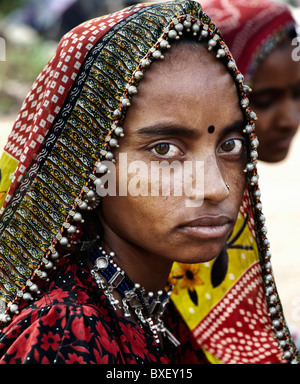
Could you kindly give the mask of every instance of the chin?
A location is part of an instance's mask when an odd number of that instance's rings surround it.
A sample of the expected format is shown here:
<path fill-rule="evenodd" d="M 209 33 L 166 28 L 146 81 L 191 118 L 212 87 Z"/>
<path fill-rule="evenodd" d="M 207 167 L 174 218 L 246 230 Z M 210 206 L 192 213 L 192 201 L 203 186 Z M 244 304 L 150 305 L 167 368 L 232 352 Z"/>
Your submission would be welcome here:
<path fill-rule="evenodd" d="M 195 250 L 191 251 L 188 255 L 183 254 L 182 252 L 180 259 L 174 261 L 176 261 L 182 263 L 191 264 L 195 264 L 209 262 L 217 258 L 221 252 L 222 249 L 224 245 L 220 246 L 214 245 L 213 247 L 211 244 L 207 247 L 203 246 L 205 247 L 200 246 Z"/>

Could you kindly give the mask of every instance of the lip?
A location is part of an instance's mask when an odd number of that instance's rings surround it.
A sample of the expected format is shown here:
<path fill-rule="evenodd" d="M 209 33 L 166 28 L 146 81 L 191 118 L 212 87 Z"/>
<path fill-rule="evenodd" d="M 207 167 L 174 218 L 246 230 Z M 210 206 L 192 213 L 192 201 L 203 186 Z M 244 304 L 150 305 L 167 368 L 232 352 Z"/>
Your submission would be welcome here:
<path fill-rule="evenodd" d="M 205 215 L 193 220 L 184 223 L 178 227 L 179 231 L 191 237 L 207 240 L 212 239 L 222 238 L 229 234 L 232 229 L 232 225 L 233 221 L 229 217 L 225 215 L 220 215 L 216 216 L 212 215 Z"/>

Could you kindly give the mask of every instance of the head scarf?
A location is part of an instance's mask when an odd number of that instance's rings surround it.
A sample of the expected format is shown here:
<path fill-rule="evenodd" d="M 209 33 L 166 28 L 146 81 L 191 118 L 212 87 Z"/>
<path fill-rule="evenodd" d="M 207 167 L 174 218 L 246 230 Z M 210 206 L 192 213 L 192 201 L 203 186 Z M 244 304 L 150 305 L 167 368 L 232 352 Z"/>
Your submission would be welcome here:
<path fill-rule="evenodd" d="M 197 2 L 185 0 L 158 4 L 142 4 L 83 23 L 64 36 L 56 52 L 35 82 L 22 107 L 6 146 L 1 162 L 2 180 L 6 185 L 6 197 L 3 205 L 0 226 L 0 264 L 1 326 L 5 328 L 17 311 L 20 301 L 32 301 L 40 280 L 46 279 L 60 255 L 56 247 L 69 241 L 69 229 L 81 220 L 80 209 L 84 208 L 97 179 L 102 160 L 113 160 L 113 151 L 122 133 L 122 123 L 131 99 L 138 90 L 138 84 L 151 62 L 160 58 L 173 40 L 179 38 L 183 29 L 207 41 L 208 49 L 227 67 L 235 82 L 246 122 L 245 133 L 249 163 L 247 167 L 248 181 L 237 225 L 240 233 L 235 234 L 216 262 L 211 286 L 201 285 L 205 290 L 204 297 L 213 297 L 207 306 L 201 303 L 203 295 L 192 290 L 192 286 L 177 285 L 174 301 L 199 343 L 213 362 L 232 362 L 234 357 L 241 362 L 250 362 L 236 346 L 251 338 L 251 351 L 260 362 L 297 361 L 297 353 L 285 323 L 271 268 L 269 247 L 261 206 L 257 172 L 255 164 L 257 157 L 257 141 L 254 131 L 255 114 L 248 106 L 247 87 L 243 85 L 243 78 L 219 32 Z M 210 266 L 188 266 L 198 284 L 202 283 L 202 272 Z M 183 282 L 182 265 L 175 264 L 170 279 Z M 222 267 L 229 253 L 231 258 L 229 276 L 224 276 Z M 255 338 L 263 344 L 264 354 L 255 344 Z M 187 297 L 191 298 L 193 306 L 187 304 Z M 217 293 L 211 291 L 216 287 L 222 287 Z M 282 349 L 278 352 L 278 341 Z M 249 328 L 244 327 L 247 320 Z M 233 344 L 228 345 L 230 337 Z M 264 357 L 257 356 L 256 351 Z"/>
<path fill-rule="evenodd" d="M 286 5 L 269 0 L 205 0 L 201 3 L 205 11 L 219 27 L 222 32 L 224 40 L 229 47 L 239 69 L 246 77 L 247 82 L 250 83 L 259 64 L 285 39 L 289 36 L 296 37 L 296 23 L 290 11 Z"/>

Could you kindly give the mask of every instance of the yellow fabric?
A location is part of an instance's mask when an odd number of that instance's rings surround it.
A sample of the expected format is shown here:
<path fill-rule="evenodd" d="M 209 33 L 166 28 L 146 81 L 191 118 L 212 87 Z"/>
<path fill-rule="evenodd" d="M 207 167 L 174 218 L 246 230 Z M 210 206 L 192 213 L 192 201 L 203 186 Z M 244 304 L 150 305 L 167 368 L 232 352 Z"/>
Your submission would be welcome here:
<path fill-rule="evenodd" d="M 5 152 L 3 152 L 0 159 L 1 180 L 0 181 L 0 210 L 3 204 L 8 190 L 12 181 L 13 176 L 15 171 L 18 164 L 18 161 Z M 3 169 L 5 169 L 5 172 L 2 172 Z"/>
<path fill-rule="evenodd" d="M 174 263 L 171 275 L 170 282 L 175 285 L 172 299 L 185 320 L 190 329 L 194 329 L 198 324 L 223 297 L 245 272 L 250 266 L 257 262 L 259 258 L 256 242 L 248 226 L 246 226 L 243 232 L 234 244 L 251 245 L 254 250 L 232 249 L 228 250 L 229 261 L 227 274 L 224 280 L 219 286 L 214 288 L 211 282 L 211 270 L 213 261 L 202 264 L 195 265 Z M 243 224 L 244 218 L 240 212 L 233 234 L 234 235 Z M 191 299 L 187 289 L 195 290 L 198 300 L 197 306 Z M 176 279 L 174 276 L 182 276 L 184 277 Z M 192 279 L 187 278 L 188 273 L 190 278 L 193 275 Z"/>

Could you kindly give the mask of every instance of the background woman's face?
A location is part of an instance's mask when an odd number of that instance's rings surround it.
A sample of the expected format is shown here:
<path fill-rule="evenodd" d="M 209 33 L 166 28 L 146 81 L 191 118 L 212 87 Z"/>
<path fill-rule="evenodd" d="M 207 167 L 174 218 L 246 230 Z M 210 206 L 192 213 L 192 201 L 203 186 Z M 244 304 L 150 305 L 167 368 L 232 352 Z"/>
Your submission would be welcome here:
<path fill-rule="evenodd" d="M 298 129 L 300 109 L 300 62 L 293 61 L 292 56 L 292 51 L 295 47 L 289 42 L 285 43 L 272 52 L 264 62 L 259 67 L 254 77 L 252 86 L 253 92 L 250 96 L 251 105 L 257 114 L 258 118 L 256 125 L 256 132 L 260 143 L 259 150 L 259 159 L 268 162 L 277 162 L 283 160 L 287 155 L 293 138 Z"/>
<path fill-rule="evenodd" d="M 115 154 L 119 168 L 121 158 L 126 152 L 129 174 L 117 173 L 117 189 L 125 182 L 129 190 L 135 184 L 139 187 L 148 186 L 148 194 L 135 196 L 129 193 L 125 196 L 107 196 L 102 199 L 101 218 L 105 233 L 105 241 L 109 244 L 113 238 L 113 250 L 117 244 L 130 244 L 133 253 L 170 262 L 177 261 L 190 263 L 207 261 L 217 257 L 234 226 L 241 202 L 245 184 L 244 168 L 245 164 L 244 138 L 241 132 L 244 126 L 243 115 L 240 108 L 235 84 L 224 66 L 200 44 L 195 53 L 192 48 L 180 45 L 167 52 L 163 61 L 153 63 L 138 87 L 138 94 L 134 96 L 123 126 L 125 135 L 120 141 L 120 147 Z M 151 170 L 154 162 L 161 165 L 162 169 L 168 169 L 175 160 L 177 164 L 171 172 L 172 178 L 162 177 L 159 182 L 160 196 L 151 196 Z M 185 179 L 185 191 L 174 193 L 179 184 L 186 161 L 193 165 L 190 172 L 184 172 Z M 130 164 L 138 160 L 141 165 L 140 172 L 130 172 Z M 170 196 L 161 196 L 162 190 L 168 183 L 170 187 Z M 201 181 L 199 190 L 195 186 L 197 179 Z M 196 167 L 197 160 L 200 165 L 197 172 Z"/>

